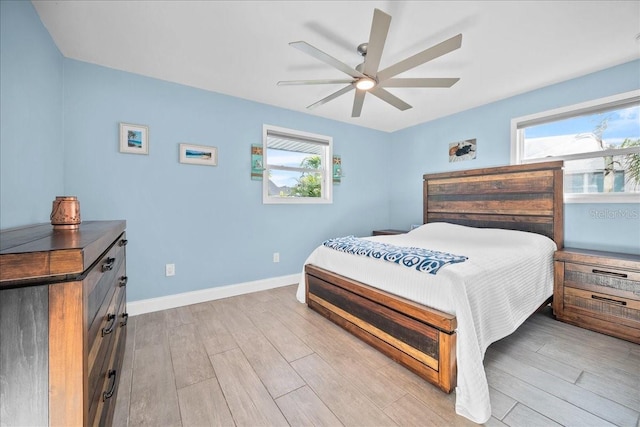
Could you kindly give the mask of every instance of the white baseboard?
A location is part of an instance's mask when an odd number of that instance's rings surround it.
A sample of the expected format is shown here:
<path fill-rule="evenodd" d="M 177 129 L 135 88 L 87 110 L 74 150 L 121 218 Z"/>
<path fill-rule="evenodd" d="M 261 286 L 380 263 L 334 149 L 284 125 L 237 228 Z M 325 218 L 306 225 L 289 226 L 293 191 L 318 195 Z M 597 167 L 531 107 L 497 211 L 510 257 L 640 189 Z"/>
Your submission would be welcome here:
<path fill-rule="evenodd" d="M 127 312 L 131 316 L 194 304 L 234 296 L 280 287 L 298 283 L 300 279 L 300 274 L 291 274 L 293 275 L 283 276 L 243 283 L 188 292 L 172 295 L 142 300 L 127 302 Z"/>

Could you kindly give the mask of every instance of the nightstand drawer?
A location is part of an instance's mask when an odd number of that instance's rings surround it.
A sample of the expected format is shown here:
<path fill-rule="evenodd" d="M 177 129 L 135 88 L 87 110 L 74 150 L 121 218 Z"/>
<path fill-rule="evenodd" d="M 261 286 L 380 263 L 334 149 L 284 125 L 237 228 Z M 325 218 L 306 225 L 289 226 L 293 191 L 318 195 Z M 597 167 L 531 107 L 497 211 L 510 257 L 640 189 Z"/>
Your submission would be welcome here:
<path fill-rule="evenodd" d="M 564 286 L 570 287 L 611 295 L 623 298 L 635 300 L 640 300 L 640 272 L 629 271 L 599 266 L 578 264 L 566 262 L 564 268 Z"/>
<path fill-rule="evenodd" d="M 568 287 L 565 287 L 564 294 L 564 305 L 565 309 L 573 309 L 577 311 L 586 310 L 586 314 L 591 316 L 613 321 L 632 327 L 637 326 L 640 321 L 640 301 L 632 300 L 613 296 L 609 294 L 605 294 Z"/>

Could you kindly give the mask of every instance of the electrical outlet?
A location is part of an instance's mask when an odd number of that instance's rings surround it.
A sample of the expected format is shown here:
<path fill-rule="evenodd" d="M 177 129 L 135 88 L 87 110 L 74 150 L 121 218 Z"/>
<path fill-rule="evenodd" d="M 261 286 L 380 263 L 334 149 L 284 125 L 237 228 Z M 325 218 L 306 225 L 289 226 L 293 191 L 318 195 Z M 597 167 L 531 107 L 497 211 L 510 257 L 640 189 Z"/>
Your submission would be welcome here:
<path fill-rule="evenodd" d="M 167 277 L 176 275 L 175 274 L 175 264 L 171 263 L 172 264 L 166 264 L 165 267 L 165 274 Z"/>
<path fill-rule="evenodd" d="M 273 255 L 273 262 L 275 263 L 279 263 L 280 259 L 280 255 L 279 252 L 274 252 Z"/>

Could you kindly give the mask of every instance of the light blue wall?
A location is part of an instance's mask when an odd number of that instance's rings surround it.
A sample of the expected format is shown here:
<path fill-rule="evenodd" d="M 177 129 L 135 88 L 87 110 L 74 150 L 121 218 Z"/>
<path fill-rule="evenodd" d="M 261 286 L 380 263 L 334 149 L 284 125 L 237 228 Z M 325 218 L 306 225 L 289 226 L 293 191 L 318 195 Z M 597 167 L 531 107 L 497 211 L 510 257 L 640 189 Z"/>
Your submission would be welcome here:
<path fill-rule="evenodd" d="M 257 103 L 66 59 L 65 64 L 64 96 L 65 102 L 65 192 L 79 197 L 83 218 L 100 219 L 127 219 L 128 249 L 129 300 L 135 300 L 297 273 L 313 248 L 327 238 L 346 234 L 369 235 L 372 229 L 386 226 L 389 222 L 388 195 L 388 134 Z M 334 202 L 330 205 L 262 205 L 261 182 L 250 180 L 250 144 L 261 142 L 263 123 L 333 136 L 335 153 L 342 156 L 346 174 L 341 184 L 334 186 Z M 149 155 L 121 154 L 118 150 L 118 122 L 144 124 L 150 127 Z M 184 142 L 218 147 L 218 167 L 179 164 L 178 144 Z M 176 277 L 164 278 L 164 264 L 176 263 Z M 280 263 L 272 263 L 272 252 L 280 252 Z"/>
<path fill-rule="evenodd" d="M 54 195 L 78 195 L 84 219 L 126 219 L 128 223 L 128 273 L 131 279 L 128 296 L 131 301 L 297 273 L 307 255 L 323 238 L 347 234 L 366 235 L 376 228 L 405 228 L 422 220 L 422 173 L 508 164 L 509 160 L 509 125 L 511 118 L 638 88 L 638 61 L 389 134 L 274 107 L 62 58 L 29 2 L 1 2 L 1 115 L 0 228 L 47 221 Z M 347 177 L 334 190 L 334 204 L 318 206 L 282 206 L 261 204 L 261 183 L 250 180 L 250 144 L 260 142 L 263 123 L 334 136 L 335 153 L 342 156 Z M 566 240 L 569 244 L 638 253 L 639 226 L 637 205 L 568 205 L 566 211 Z M 118 153 L 118 122 L 150 125 L 150 154 L 146 156 Z M 211 167 L 178 164 L 179 142 L 217 146 L 220 165 Z M 478 158 L 472 162 L 449 164 L 446 153 L 449 141 L 478 138 Z M 164 263 L 176 263 L 177 276 L 164 278 Z M 281 252 L 281 263 L 272 263 L 272 252 Z"/>
<path fill-rule="evenodd" d="M 22 1 L 0 1 L 0 182 L 0 228 L 7 228 L 31 223 L 48 221 L 54 197 L 63 193 L 63 157 L 64 153 L 62 112 L 63 108 L 62 87 L 63 71 L 63 58 L 44 27 L 30 2 Z"/>
<path fill-rule="evenodd" d="M 396 132 L 391 135 L 391 162 L 393 166 L 390 202 L 390 226 L 396 228 L 406 228 L 413 223 L 420 223 L 422 219 L 422 175 L 427 173 L 505 165 L 510 163 L 510 119 L 535 113 L 625 92 L 640 88 L 640 60 L 625 64 L 486 105 Z M 640 204 L 565 204 L 565 246 L 596 249 L 640 254 Z M 471 138 L 477 138 L 477 158 L 471 161 L 448 163 L 448 143 Z"/>

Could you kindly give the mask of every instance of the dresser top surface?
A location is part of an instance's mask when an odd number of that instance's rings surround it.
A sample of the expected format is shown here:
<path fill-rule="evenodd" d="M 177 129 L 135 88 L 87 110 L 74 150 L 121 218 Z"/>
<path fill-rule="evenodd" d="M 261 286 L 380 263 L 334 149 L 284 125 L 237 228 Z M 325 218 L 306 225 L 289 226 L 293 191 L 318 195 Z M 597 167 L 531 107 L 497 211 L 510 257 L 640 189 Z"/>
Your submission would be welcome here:
<path fill-rule="evenodd" d="M 83 222 L 77 230 L 54 230 L 51 224 L 39 224 L 3 230 L 0 231 L 0 288 L 15 284 L 20 281 L 31 280 L 44 280 L 48 278 L 82 274 L 125 230 L 127 221 L 121 220 L 114 221 L 91 221 Z"/>
<path fill-rule="evenodd" d="M 54 230 L 50 223 L 38 224 L 8 229 L 0 231 L 0 255 L 34 252 L 47 252 L 60 250 L 81 249 L 91 245 L 105 234 L 116 233 L 116 237 L 123 232 L 126 226 L 126 221 L 122 220 L 114 221 L 84 221 L 77 230 Z"/>

